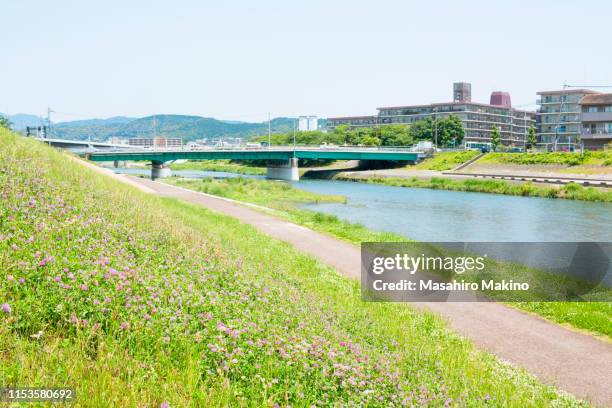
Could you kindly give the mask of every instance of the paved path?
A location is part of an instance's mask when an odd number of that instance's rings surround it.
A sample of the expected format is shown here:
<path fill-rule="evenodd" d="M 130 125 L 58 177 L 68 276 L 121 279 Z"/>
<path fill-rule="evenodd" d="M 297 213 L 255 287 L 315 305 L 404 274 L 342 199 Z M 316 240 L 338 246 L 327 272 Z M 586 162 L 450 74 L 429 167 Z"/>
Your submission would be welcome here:
<path fill-rule="evenodd" d="M 468 338 L 480 348 L 495 354 L 502 359 L 525 368 L 545 382 L 602 406 L 612 406 L 612 344 L 593 337 L 569 330 L 536 317 L 496 303 L 431 303 L 412 304 L 418 308 L 424 308 L 442 315 L 452 329 Z M 288 222 L 236 202 L 148 180 L 118 176 L 119 179 L 129 179 L 129 184 L 137 184 L 145 191 L 151 191 L 161 196 L 173 197 L 201 205 L 214 211 L 234 217 L 277 239 L 290 243 L 299 250 L 316 258 L 352 278 L 360 278 L 360 249 L 354 245 Z"/>

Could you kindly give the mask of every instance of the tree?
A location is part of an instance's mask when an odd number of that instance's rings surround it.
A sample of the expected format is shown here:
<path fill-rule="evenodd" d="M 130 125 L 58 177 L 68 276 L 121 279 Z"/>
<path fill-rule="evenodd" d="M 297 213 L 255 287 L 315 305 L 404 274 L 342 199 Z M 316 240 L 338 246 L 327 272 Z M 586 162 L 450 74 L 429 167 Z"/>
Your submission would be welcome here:
<path fill-rule="evenodd" d="M 415 122 L 410 128 L 410 134 L 413 139 L 418 140 L 428 140 L 433 141 L 433 120 L 429 117 L 424 120 L 420 120 Z"/>
<path fill-rule="evenodd" d="M 536 147 L 537 141 L 536 136 L 536 132 L 535 128 L 532 126 L 528 129 L 527 138 L 527 144 L 529 149 L 532 149 Z"/>
<path fill-rule="evenodd" d="M 497 147 L 500 145 L 501 141 L 501 134 L 499 130 L 496 125 L 493 125 L 492 129 L 491 130 L 491 142 L 493 151 L 496 151 Z"/>
<path fill-rule="evenodd" d="M 11 129 L 12 124 L 9 119 L 1 115 L 0 116 L 0 128 Z"/>
<path fill-rule="evenodd" d="M 408 146 L 413 144 L 413 139 L 410 133 L 410 130 L 408 126 L 399 124 L 389 125 L 381 126 L 377 136 L 380 140 L 383 146 Z"/>
<path fill-rule="evenodd" d="M 362 144 L 366 146 L 380 146 L 381 144 L 381 140 L 376 137 L 368 135 L 363 138 L 362 137 L 361 144 Z"/>
<path fill-rule="evenodd" d="M 445 147 L 456 146 L 461 143 L 465 133 L 461 119 L 455 115 L 450 115 L 436 122 L 437 133 L 437 138 L 438 144 Z"/>

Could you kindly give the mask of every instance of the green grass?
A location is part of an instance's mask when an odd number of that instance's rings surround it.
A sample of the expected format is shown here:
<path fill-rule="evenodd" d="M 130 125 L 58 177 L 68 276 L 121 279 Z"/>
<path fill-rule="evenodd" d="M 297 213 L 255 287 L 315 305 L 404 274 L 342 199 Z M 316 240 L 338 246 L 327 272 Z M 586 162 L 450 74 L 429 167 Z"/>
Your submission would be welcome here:
<path fill-rule="evenodd" d="M 429 170 L 443 171 L 450 170 L 463 163 L 477 156 L 481 152 L 473 150 L 465 150 L 467 151 L 451 152 L 444 152 L 436 153 L 432 158 L 428 158 L 414 166 L 408 166 L 412 169 Z"/>
<path fill-rule="evenodd" d="M 369 230 L 362 225 L 341 220 L 335 216 L 297 208 L 300 204 L 320 202 L 344 202 L 344 197 L 321 195 L 293 188 L 288 182 L 241 179 L 205 179 L 201 180 L 179 179 L 166 179 L 166 182 L 193 190 L 255 204 L 276 210 L 274 215 L 303 226 L 335 236 L 355 244 L 363 242 L 410 242 L 409 238 L 394 233 Z M 557 323 L 567 324 L 575 328 L 608 338 L 612 338 L 612 302 L 527 302 L 525 300 L 554 299 L 556 295 L 553 288 L 558 285 L 559 278 L 546 273 L 537 273 L 528 268 L 516 268 L 512 265 L 497 263 L 492 269 L 496 271 L 496 278 L 512 279 L 518 282 L 528 281 L 534 289 L 521 297 L 513 297 L 510 305 L 539 315 Z M 604 299 L 609 298 L 609 292 L 600 288 L 591 293 L 590 300 Z M 487 293 L 496 299 L 507 300 L 506 293 Z M 463 276 L 469 281 L 469 276 Z M 485 277 L 478 275 L 478 279 Z"/>
<path fill-rule="evenodd" d="M 485 163 L 509 164 L 528 165 L 557 165 L 574 166 L 583 165 L 606 166 L 612 166 L 612 150 L 607 151 L 586 151 L 583 153 L 555 152 L 535 153 L 489 153 L 479 161 Z"/>
<path fill-rule="evenodd" d="M 266 167 L 259 167 L 233 162 L 229 160 L 202 160 L 200 161 L 188 161 L 184 163 L 176 164 L 171 164 L 171 169 L 176 170 L 191 170 L 214 171 L 230 172 L 239 174 L 260 175 L 266 175 Z"/>
<path fill-rule="evenodd" d="M 359 285 L 281 242 L 276 241 L 233 219 L 184 202 L 150 196 L 67 160 L 67 156 L 35 142 L 0 130 L 0 183 L 2 195 L 0 218 L 0 303 L 10 305 L 10 313 L 0 312 L 0 372 L 5 384 L 36 386 L 52 385 L 77 387 L 77 406 L 158 406 L 167 400 L 171 406 L 270 406 L 276 404 L 298 406 L 383 406 L 407 404 L 438 406 L 577 406 L 581 403 L 542 384 L 522 370 L 500 362 L 450 331 L 438 317 L 400 304 L 360 302 Z"/>
<path fill-rule="evenodd" d="M 439 177 L 434 177 L 430 179 L 389 177 L 371 176 L 366 177 L 339 175 L 335 178 L 339 180 L 371 183 L 399 187 L 425 188 L 445 190 L 474 192 L 533 197 L 568 199 L 587 201 L 606 202 L 612 202 L 612 192 L 592 187 L 584 187 L 575 183 L 570 183 L 556 187 L 547 187 L 539 186 L 530 182 L 522 183 L 512 183 L 500 180 L 467 179 L 461 180 Z"/>
<path fill-rule="evenodd" d="M 327 233 L 356 244 L 367 241 L 408 241 L 405 237 L 393 233 L 372 231 L 360 224 L 352 223 L 340 219 L 336 216 L 299 208 L 301 204 L 332 202 L 346 203 L 346 198 L 342 196 L 324 195 L 293 188 L 289 182 L 239 178 L 217 179 L 207 178 L 199 180 L 175 178 L 164 179 L 164 182 L 197 191 L 263 206 L 274 210 L 275 215 L 295 223 L 318 231 Z"/>

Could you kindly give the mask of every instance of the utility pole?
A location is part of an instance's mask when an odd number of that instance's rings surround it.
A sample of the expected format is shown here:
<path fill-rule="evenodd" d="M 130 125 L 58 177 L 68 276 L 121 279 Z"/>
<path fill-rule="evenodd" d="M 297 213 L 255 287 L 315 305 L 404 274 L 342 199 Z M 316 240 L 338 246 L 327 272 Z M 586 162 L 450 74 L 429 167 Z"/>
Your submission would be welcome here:
<path fill-rule="evenodd" d="M 293 123 L 293 145 L 295 151 L 296 143 L 296 122 L 294 118 Z"/>
<path fill-rule="evenodd" d="M 434 113 L 433 117 L 434 121 L 434 153 L 436 152 L 437 148 L 437 116 L 436 118 L 437 107 L 434 108 Z"/>
<path fill-rule="evenodd" d="M 270 112 L 268 112 L 268 148 L 270 148 L 271 144 L 271 119 Z"/>
<path fill-rule="evenodd" d="M 50 108 L 48 108 L 47 111 L 47 131 L 45 131 L 45 138 L 50 138 L 51 128 L 51 113 L 56 113 Z"/>

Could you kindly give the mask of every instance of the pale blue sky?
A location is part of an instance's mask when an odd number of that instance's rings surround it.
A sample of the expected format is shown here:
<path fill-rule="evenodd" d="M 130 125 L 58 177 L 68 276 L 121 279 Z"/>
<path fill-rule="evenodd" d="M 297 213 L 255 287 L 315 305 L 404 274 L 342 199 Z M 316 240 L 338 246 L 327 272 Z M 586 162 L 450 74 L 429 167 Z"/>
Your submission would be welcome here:
<path fill-rule="evenodd" d="M 560 88 L 562 84 L 612 84 L 612 1 L 434 1 L 280 1 L 135 1 L 2 0 L 0 32 L 0 112 L 42 114 L 48 106 L 64 114 L 55 116 L 57 120 L 72 120 L 86 117 L 141 116 L 157 113 L 191 114 L 238 120 L 264 120 L 269 110 L 273 116 L 307 114 L 325 116 L 375 114 L 375 107 L 402 104 L 449 101 L 453 81 L 471 81 L 474 100 L 487 103 L 491 90 L 510 91 L 514 105 L 534 104 L 537 90 Z"/>

